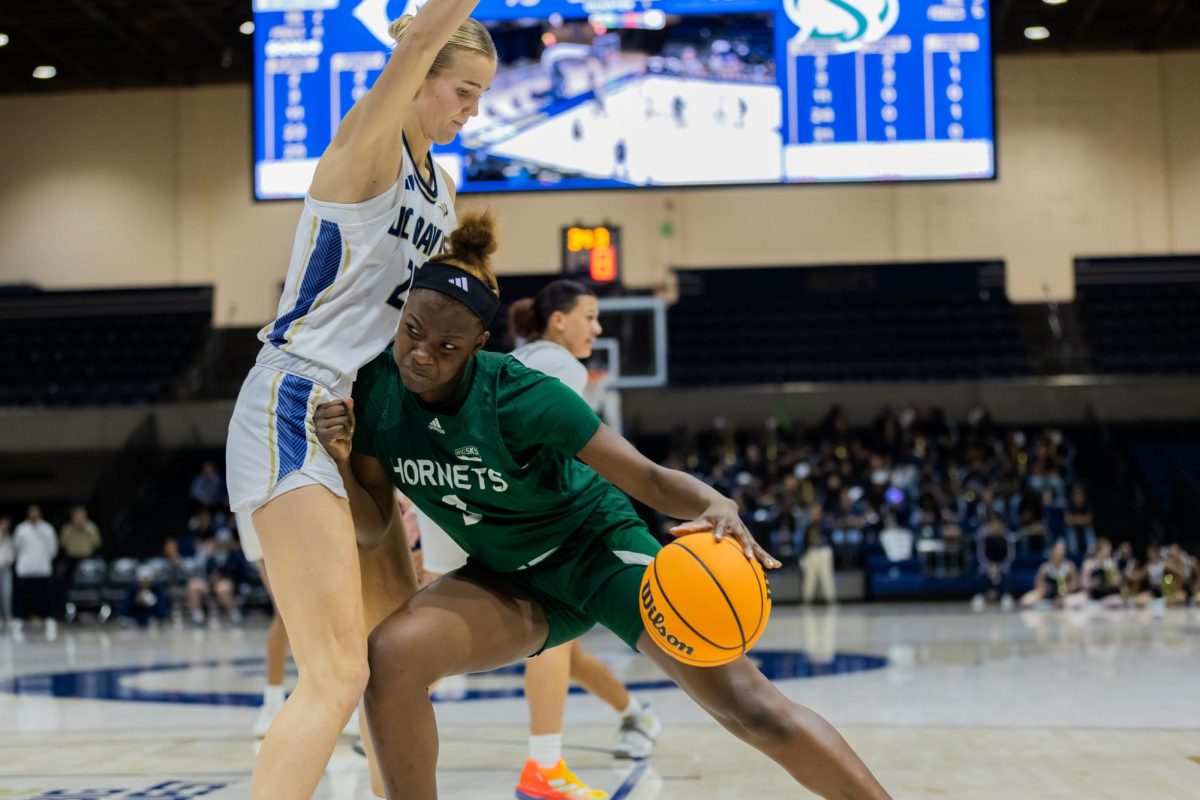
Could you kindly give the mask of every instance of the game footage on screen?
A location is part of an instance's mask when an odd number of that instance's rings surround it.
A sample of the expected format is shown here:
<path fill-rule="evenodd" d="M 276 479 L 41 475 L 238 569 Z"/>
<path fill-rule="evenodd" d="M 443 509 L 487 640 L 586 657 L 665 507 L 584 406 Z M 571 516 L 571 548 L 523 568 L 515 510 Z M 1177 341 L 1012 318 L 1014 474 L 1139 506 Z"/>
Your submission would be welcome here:
<path fill-rule="evenodd" d="M 545 183 L 584 178 L 631 184 L 714 183 L 752 176 L 768 182 L 780 179 L 779 98 L 773 55 L 771 15 L 742 15 L 670 17 L 662 30 L 609 30 L 586 20 L 517 21 L 490 26 L 502 59 L 493 87 L 460 138 L 464 175 L 470 182 Z M 680 147 L 680 133 L 687 133 L 688 147 Z"/>

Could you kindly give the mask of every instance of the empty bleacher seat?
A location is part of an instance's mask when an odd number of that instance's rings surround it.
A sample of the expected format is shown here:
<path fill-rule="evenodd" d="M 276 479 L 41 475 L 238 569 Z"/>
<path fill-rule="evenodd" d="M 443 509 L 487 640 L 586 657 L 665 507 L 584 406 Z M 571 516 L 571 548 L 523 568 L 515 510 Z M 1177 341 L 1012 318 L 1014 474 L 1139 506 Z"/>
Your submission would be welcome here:
<path fill-rule="evenodd" d="M 671 382 L 676 385 L 744 384 L 749 383 L 956 379 L 1028 374 L 1030 370 L 1011 306 L 995 285 L 999 272 L 993 264 L 928 264 L 907 266 L 702 270 L 680 272 L 680 298 L 667 314 Z"/>
<path fill-rule="evenodd" d="M 172 386 L 197 357 L 211 326 L 212 287 L 182 287 L 161 289 L 46 292 L 36 292 L 0 298 L 0 405 L 78 406 L 151 403 L 171 399 Z"/>

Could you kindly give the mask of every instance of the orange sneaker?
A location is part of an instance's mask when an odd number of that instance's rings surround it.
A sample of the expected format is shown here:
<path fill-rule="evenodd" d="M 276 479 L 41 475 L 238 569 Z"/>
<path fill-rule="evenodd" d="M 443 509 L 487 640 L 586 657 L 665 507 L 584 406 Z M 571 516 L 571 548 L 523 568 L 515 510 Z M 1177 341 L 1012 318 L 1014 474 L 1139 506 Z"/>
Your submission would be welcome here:
<path fill-rule="evenodd" d="M 544 768 L 532 759 L 528 759 L 525 764 L 514 794 L 518 800 L 606 800 L 609 796 L 607 792 L 589 787 L 571 772 L 564 760 L 560 760 L 553 768 Z"/>

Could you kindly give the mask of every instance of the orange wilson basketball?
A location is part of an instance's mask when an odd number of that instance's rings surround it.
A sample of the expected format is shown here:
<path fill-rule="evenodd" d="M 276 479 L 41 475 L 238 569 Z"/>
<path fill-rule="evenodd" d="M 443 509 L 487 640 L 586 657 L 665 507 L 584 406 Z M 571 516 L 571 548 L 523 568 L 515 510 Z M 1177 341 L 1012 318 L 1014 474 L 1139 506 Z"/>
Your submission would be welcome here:
<path fill-rule="evenodd" d="M 639 606 L 646 629 L 663 650 L 684 663 L 704 667 L 726 665 L 750 650 L 765 630 L 771 607 L 770 587 L 759 562 L 746 557 L 735 537 L 729 536 L 718 542 L 710 531 L 680 537 L 664 547 L 647 567 L 640 589 Z"/>

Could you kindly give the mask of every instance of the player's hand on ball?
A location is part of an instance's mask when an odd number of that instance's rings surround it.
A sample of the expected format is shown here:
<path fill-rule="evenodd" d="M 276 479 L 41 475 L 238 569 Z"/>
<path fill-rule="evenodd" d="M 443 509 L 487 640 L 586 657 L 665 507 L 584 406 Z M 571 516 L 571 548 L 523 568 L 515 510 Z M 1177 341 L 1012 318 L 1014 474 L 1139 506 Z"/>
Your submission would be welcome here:
<path fill-rule="evenodd" d="M 314 421 L 317 437 L 334 461 L 340 464 L 348 461 L 351 453 L 355 422 L 352 398 L 319 405 L 314 415 Z"/>
<path fill-rule="evenodd" d="M 670 532 L 675 536 L 712 531 L 716 540 L 720 541 L 727 536 L 735 537 L 747 558 L 759 561 L 766 569 L 775 569 L 781 567 L 781 563 L 769 555 L 755 540 L 740 518 L 737 505 L 733 500 L 723 499 L 722 503 L 712 505 L 699 518 L 672 528 Z"/>

